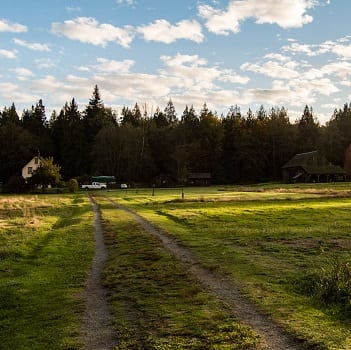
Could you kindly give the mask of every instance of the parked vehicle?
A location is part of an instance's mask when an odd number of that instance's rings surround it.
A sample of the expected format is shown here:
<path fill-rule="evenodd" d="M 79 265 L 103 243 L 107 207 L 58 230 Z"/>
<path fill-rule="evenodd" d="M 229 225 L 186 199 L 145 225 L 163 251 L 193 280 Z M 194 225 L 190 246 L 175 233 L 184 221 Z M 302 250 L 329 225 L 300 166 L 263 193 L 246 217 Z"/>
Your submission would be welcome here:
<path fill-rule="evenodd" d="M 88 190 L 92 190 L 96 189 L 95 190 L 99 189 L 102 190 L 107 188 L 107 187 L 106 183 L 94 182 L 90 183 L 92 184 L 84 184 L 82 185 L 82 189 Z"/>

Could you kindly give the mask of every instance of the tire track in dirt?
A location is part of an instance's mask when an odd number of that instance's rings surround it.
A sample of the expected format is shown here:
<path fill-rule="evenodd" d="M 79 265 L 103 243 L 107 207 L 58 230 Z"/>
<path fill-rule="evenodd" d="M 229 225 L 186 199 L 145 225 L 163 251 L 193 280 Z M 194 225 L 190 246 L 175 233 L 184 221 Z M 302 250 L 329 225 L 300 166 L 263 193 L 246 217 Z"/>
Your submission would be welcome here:
<path fill-rule="evenodd" d="M 81 330 L 81 336 L 85 350 L 111 350 L 116 346 L 117 342 L 112 324 L 112 320 L 107 299 L 107 291 L 103 286 L 101 276 L 102 272 L 108 257 L 107 250 L 104 243 L 103 232 L 101 221 L 101 216 L 98 207 L 93 198 L 89 194 L 89 198 L 94 212 L 94 228 L 95 254 L 90 272 L 86 283 L 86 287 L 83 296 L 85 300 L 85 312 L 83 318 L 83 324 Z"/>
<path fill-rule="evenodd" d="M 252 328 L 260 337 L 260 344 L 263 350 L 287 350 L 316 349 L 316 347 L 294 337 L 286 332 L 281 326 L 276 323 L 268 316 L 261 311 L 244 296 L 237 285 L 232 281 L 211 271 L 202 267 L 190 251 L 190 250 L 180 245 L 172 238 L 154 226 L 148 221 L 135 212 L 117 203 L 110 199 L 108 199 L 114 206 L 131 214 L 140 225 L 148 232 L 159 239 L 165 248 L 186 265 L 189 270 L 198 280 L 224 304 L 226 308 L 242 322 Z"/>

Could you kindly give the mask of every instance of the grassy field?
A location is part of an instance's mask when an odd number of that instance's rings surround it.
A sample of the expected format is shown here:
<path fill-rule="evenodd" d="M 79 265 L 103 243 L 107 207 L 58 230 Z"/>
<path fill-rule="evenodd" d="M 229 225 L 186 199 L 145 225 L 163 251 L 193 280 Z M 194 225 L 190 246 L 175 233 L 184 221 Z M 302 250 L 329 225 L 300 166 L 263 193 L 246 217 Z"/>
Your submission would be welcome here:
<path fill-rule="evenodd" d="M 343 279 L 350 272 L 351 226 L 351 184 L 290 185 L 268 184 L 253 186 L 242 186 L 172 189 L 137 189 L 119 190 L 96 193 L 96 199 L 100 207 L 109 255 L 109 260 L 104 273 L 104 283 L 109 287 L 116 331 L 120 344 L 116 349 L 200 349 L 251 349 L 257 342 L 257 336 L 232 317 L 188 274 L 184 266 L 163 249 L 159 241 L 143 231 L 130 215 L 114 207 L 106 198 L 111 199 L 134 210 L 161 228 L 193 252 L 202 265 L 240 283 L 245 294 L 291 332 L 318 345 L 320 349 L 351 350 L 351 332 L 350 277 Z M 79 194 L 24 196 L 0 196 L 0 349 L 78 349 L 82 346 L 79 336 L 80 322 L 83 309 L 81 293 L 93 255 L 93 212 L 86 193 Z"/>
<path fill-rule="evenodd" d="M 90 203 L 85 195 L 53 195 L 25 196 L 0 196 L 0 349 L 81 349 L 79 338 L 80 316 L 84 306 L 79 295 L 85 281 L 87 271 L 91 264 L 93 253 L 92 225 L 93 216 Z"/>
<path fill-rule="evenodd" d="M 156 189 L 153 196 L 150 190 L 133 190 L 114 192 L 108 194 L 120 203 L 133 209 L 155 224 L 174 236 L 183 244 L 190 248 L 202 263 L 209 268 L 232 277 L 241 283 L 246 294 L 276 320 L 292 332 L 327 349 L 351 349 L 351 317 L 350 294 L 346 294 L 343 300 L 324 301 L 320 298 L 322 285 L 329 276 L 331 283 L 335 282 L 342 269 L 349 273 L 351 234 L 350 212 L 351 208 L 350 184 L 327 185 L 279 186 L 275 185 L 198 189 L 184 189 L 183 200 L 181 190 Z"/>

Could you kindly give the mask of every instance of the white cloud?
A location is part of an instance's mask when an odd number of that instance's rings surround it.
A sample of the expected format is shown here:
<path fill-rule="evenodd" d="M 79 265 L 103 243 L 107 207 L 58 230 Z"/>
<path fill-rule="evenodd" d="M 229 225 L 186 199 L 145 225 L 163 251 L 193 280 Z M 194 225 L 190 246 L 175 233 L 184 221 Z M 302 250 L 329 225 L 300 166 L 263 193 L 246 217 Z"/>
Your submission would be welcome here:
<path fill-rule="evenodd" d="M 313 18 L 305 13 L 312 8 L 318 3 L 314 0 L 282 0 L 278 1 L 274 0 L 231 0 L 226 10 L 218 9 L 208 5 L 201 5 L 198 7 L 199 15 L 205 19 L 208 30 L 217 34 L 227 35 L 231 32 L 236 33 L 240 31 L 240 23 L 250 18 L 255 18 L 257 24 L 276 24 L 283 28 L 296 28 L 312 22 Z"/>
<path fill-rule="evenodd" d="M 7 101 L 11 101 L 17 103 L 15 104 L 22 103 L 34 103 L 32 102 L 38 99 L 38 97 L 33 94 L 28 94 L 25 89 L 23 90 L 20 85 L 15 84 L 11 82 L 3 82 L 1 83 L 0 84 L 0 96 Z"/>
<path fill-rule="evenodd" d="M 22 81 L 27 80 L 33 75 L 32 71 L 26 68 L 16 68 L 11 70 L 12 71 L 17 75 L 17 79 Z"/>
<path fill-rule="evenodd" d="M 14 41 L 16 44 L 31 50 L 36 51 L 41 51 L 50 52 L 51 50 L 47 44 L 33 43 L 29 43 L 23 40 L 17 39 L 15 37 Z"/>
<path fill-rule="evenodd" d="M 202 33 L 202 27 L 197 21 L 193 20 L 194 21 L 184 20 L 179 22 L 172 26 L 168 21 L 163 19 L 160 19 L 148 25 L 144 26 L 138 28 L 137 31 L 143 35 L 145 40 L 150 41 L 155 41 L 162 42 L 168 44 L 175 42 L 176 40 L 183 39 L 190 40 L 195 42 L 200 43 L 205 39 Z"/>
<path fill-rule="evenodd" d="M 249 89 L 243 92 L 240 99 L 243 103 L 250 104 L 254 103 L 263 104 L 278 105 L 289 100 L 289 95 L 294 96 L 284 87 L 280 88 L 276 87 L 277 88 L 271 87 L 273 88 L 261 89 Z"/>
<path fill-rule="evenodd" d="M 209 92 L 209 90 L 218 88 L 218 82 L 223 82 L 245 84 L 250 80 L 246 77 L 240 76 L 232 70 L 224 69 L 214 66 L 209 66 L 208 62 L 205 59 L 201 58 L 197 55 L 184 55 L 178 54 L 175 56 L 161 56 L 161 59 L 166 67 L 159 72 L 166 76 L 173 77 L 175 82 L 177 80 L 177 88 L 188 90 L 197 91 L 203 90 Z"/>
<path fill-rule="evenodd" d="M 135 62 L 132 60 L 126 60 L 120 61 L 110 60 L 103 58 L 99 58 L 97 59 L 98 65 L 94 67 L 99 71 L 105 73 L 116 73 L 123 74 L 128 73 L 130 69 L 134 64 Z"/>
<path fill-rule="evenodd" d="M 191 104 L 200 109 L 205 101 L 210 109 L 227 108 L 241 98 L 236 88 L 237 84 L 244 84 L 248 83 L 248 77 L 238 75 L 235 71 L 218 66 L 212 67 L 209 62 L 197 55 L 184 55 L 178 54 L 174 56 L 161 56 L 163 67 L 154 74 L 132 73 L 131 68 L 135 62 L 128 60 L 116 61 L 103 58 L 98 58 L 95 65 L 76 68 L 84 71 L 84 75 L 69 75 L 63 78 L 59 78 L 49 75 L 33 81 L 32 91 L 36 93 L 47 101 L 62 101 L 62 105 L 73 98 L 86 100 L 91 94 L 93 84 L 98 84 L 106 105 L 116 105 L 116 101 L 130 104 L 147 102 L 148 106 L 165 106 L 170 97 L 179 109 Z M 226 85 L 225 89 L 220 85 L 224 82 Z"/>
<path fill-rule="evenodd" d="M 351 87 L 351 81 L 349 80 L 343 80 L 339 83 L 344 86 Z"/>
<path fill-rule="evenodd" d="M 279 62 L 275 61 L 267 61 L 269 62 L 254 64 L 250 63 L 246 63 L 241 66 L 241 69 L 245 71 L 250 71 L 255 73 L 259 73 L 269 77 L 283 79 L 290 79 L 295 78 L 300 75 L 296 69 L 296 63 L 290 61 L 286 63 Z"/>
<path fill-rule="evenodd" d="M 87 66 L 79 66 L 78 68 L 77 66 L 77 70 L 84 72 L 90 72 L 90 68 Z"/>
<path fill-rule="evenodd" d="M 307 56 L 312 57 L 328 53 L 332 53 L 339 57 L 343 59 L 351 59 L 351 50 L 350 37 L 345 37 L 334 41 L 329 40 L 319 44 L 310 45 L 297 43 L 295 40 L 291 45 L 287 45 L 282 48 L 284 52 L 290 52 L 295 55 L 299 54 L 300 55 L 306 54 Z"/>
<path fill-rule="evenodd" d="M 275 53 L 271 53 L 266 55 L 263 57 L 270 59 L 274 59 L 278 61 L 285 62 L 290 61 L 290 57 L 282 55 L 283 54 Z"/>
<path fill-rule="evenodd" d="M 147 102 L 158 100 L 169 94 L 174 83 L 172 78 L 150 74 L 132 73 L 124 74 L 103 75 L 97 74 L 92 78 L 99 86 L 103 90 L 109 94 L 111 100 L 125 99 L 130 101 L 132 103 L 142 100 Z M 105 95 L 104 100 L 106 101 L 107 97 Z"/>
<path fill-rule="evenodd" d="M 322 71 L 326 74 L 332 75 L 335 74 L 340 77 L 344 79 L 345 79 L 351 75 L 351 63 L 346 61 L 336 61 L 323 66 Z"/>
<path fill-rule="evenodd" d="M 232 70 L 228 69 L 223 69 L 221 75 L 218 79 L 220 81 L 225 82 L 229 82 L 233 84 L 246 84 L 250 81 L 249 77 L 245 76 L 241 76 L 237 74 Z"/>
<path fill-rule="evenodd" d="M 127 49 L 130 45 L 134 36 L 133 30 L 131 26 L 126 26 L 123 28 L 116 27 L 110 24 L 100 24 L 96 19 L 88 17 L 79 17 L 72 20 L 68 20 L 63 23 L 53 23 L 51 29 L 52 32 L 58 35 L 62 35 L 72 40 L 78 40 L 82 42 L 99 46 L 106 47 L 109 42 L 116 42 Z"/>
<path fill-rule="evenodd" d="M 14 51 L 2 49 L 0 49 L 0 57 L 3 57 L 9 59 L 14 59 L 17 57 L 17 53 L 14 49 Z"/>
<path fill-rule="evenodd" d="M 324 66 L 310 63 L 304 60 L 305 56 L 298 60 L 293 60 L 289 57 L 280 53 L 269 53 L 256 62 L 250 62 L 244 63 L 241 67 L 242 70 L 256 74 L 261 74 L 274 80 L 266 79 L 262 81 L 263 86 L 243 92 L 241 100 L 247 103 L 260 102 L 267 104 L 278 105 L 280 104 L 294 106 L 301 106 L 301 104 L 313 104 L 323 99 L 323 96 L 330 96 L 336 93 L 340 92 L 338 75 L 342 77 L 346 80 L 347 76 L 351 75 L 351 63 L 344 61 L 338 61 L 332 62 Z M 310 47 L 299 50 L 299 54 L 311 57 L 312 48 L 316 54 L 319 50 L 318 44 Z M 299 47 L 295 41 L 290 47 L 296 49 Z M 282 51 L 287 53 L 286 47 L 282 47 Z"/>
<path fill-rule="evenodd" d="M 42 78 L 37 80 L 36 83 L 36 90 L 40 91 L 44 91 L 48 93 L 52 93 L 58 90 L 58 88 L 62 88 L 64 86 L 63 85 L 58 79 L 51 75 L 47 75 Z"/>
<path fill-rule="evenodd" d="M 47 69 L 55 67 L 56 65 L 50 58 L 44 59 L 44 58 L 42 59 L 36 59 L 35 62 L 36 63 L 38 68 L 43 69 Z"/>
<path fill-rule="evenodd" d="M 27 27 L 21 24 L 16 23 L 12 23 L 8 21 L 5 19 L 0 19 L 0 32 L 8 32 L 17 33 L 26 32 L 28 31 Z"/>
<path fill-rule="evenodd" d="M 317 56 L 318 52 L 319 51 L 314 50 L 312 45 L 300 44 L 296 42 L 293 42 L 292 44 L 284 46 L 282 49 L 286 52 L 290 52 L 294 54 L 306 54 L 306 55 L 311 57 L 313 56 Z"/>
<path fill-rule="evenodd" d="M 341 107 L 339 106 L 335 103 L 330 103 L 328 104 L 322 104 L 321 106 L 322 108 L 335 109 Z"/>
<path fill-rule="evenodd" d="M 351 57 L 351 45 L 343 45 L 335 43 L 330 46 L 330 51 L 337 55 L 338 56 L 343 58 L 344 59 L 350 59 Z"/>
<path fill-rule="evenodd" d="M 127 74 L 135 63 L 135 61 L 126 59 L 122 61 L 110 60 L 105 58 L 99 57 L 101 58 L 97 58 L 97 64 L 93 65 L 81 66 L 77 67 L 77 70 L 83 72 L 90 72 L 92 71 L 105 74 L 108 73 L 108 74 L 112 73 L 119 74 Z"/>
<path fill-rule="evenodd" d="M 135 4 L 135 0 L 117 0 L 117 4 L 123 5 L 124 4 L 128 5 L 129 6 L 130 6 Z"/>

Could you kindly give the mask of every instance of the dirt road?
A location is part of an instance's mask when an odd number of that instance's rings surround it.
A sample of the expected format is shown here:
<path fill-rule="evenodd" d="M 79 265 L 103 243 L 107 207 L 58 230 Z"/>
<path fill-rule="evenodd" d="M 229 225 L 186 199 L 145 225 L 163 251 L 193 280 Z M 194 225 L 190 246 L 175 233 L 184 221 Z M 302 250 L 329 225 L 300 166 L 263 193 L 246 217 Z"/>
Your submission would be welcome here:
<path fill-rule="evenodd" d="M 202 284 L 208 290 L 234 315 L 242 322 L 250 327 L 260 335 L 260 345 L 263 350 L 290 350 L 317 349 L 302 341 L 297 340 L 245 298 L 238 285 L 234 282 L 203 267 L 199 263 L 188 249 L 176 243 L 174 239 L 157 228 L 141 216 L 127 208 L 120 205 L 110 199 L 108 199 L 115 207 L 127 212 L 150 234 L 157 237 L 164 247 L 185 265 L 189 272 L 195 276 Z M 101 278 L 101 273 L 107 259 L 107 253 L 104 243 L 101 219 L 97 204 L 91 199 L 92 204 L 95 215 L 95 256 L 92 268 L 87 284 L 85 293 L 86 303 L 86 310 L 84 318 L 84 323 L 81 334 L 87 350 L 111 350 L 118 342 L 115 338 L 108 306 L 106 290 L 102 287 Z"/>
<path fill-rule="evenodd" d="M 260 335 L 262 349 L 267 350 L 298 350 L 312 348 L 302 341 L 296 339 L 285 331 L 282 327 L 277 324 L 244 297 L 238 286 L 233 282 L 222 276 L 203 268 L 188 249 L 176 243 L 174 239 L 164 233 L 138 214 L 112 201 L 111 201 L 116 207 L 130 213 L 135 219 L 146 231 L 155 236 L 160 240 L 165 248 L 169 251 L 178 259 L 183 262 L 191 273 L 211 292 L 229 308 L 236 317 L 245 324 L 251 327 Z"/>
<path fill-rule="evenodd" d="M 112 324 L 112 320 L 107 299 L 107 290 L 103 287 L 101 277 L 102 271 L 105 265 L 108 256 L 104 241 L 100 214 L 97 205 L 89 195 L 93 209 L 95 218 L 94 223 L 95 254 L 91 270 L 89 274 L 85 289 L 84 296 L 86 307 L 83 319 L 83 325 L 81 331 L 81 337 L 85 350 L 109 350 L 113 349 L 117 342 Z"/>

